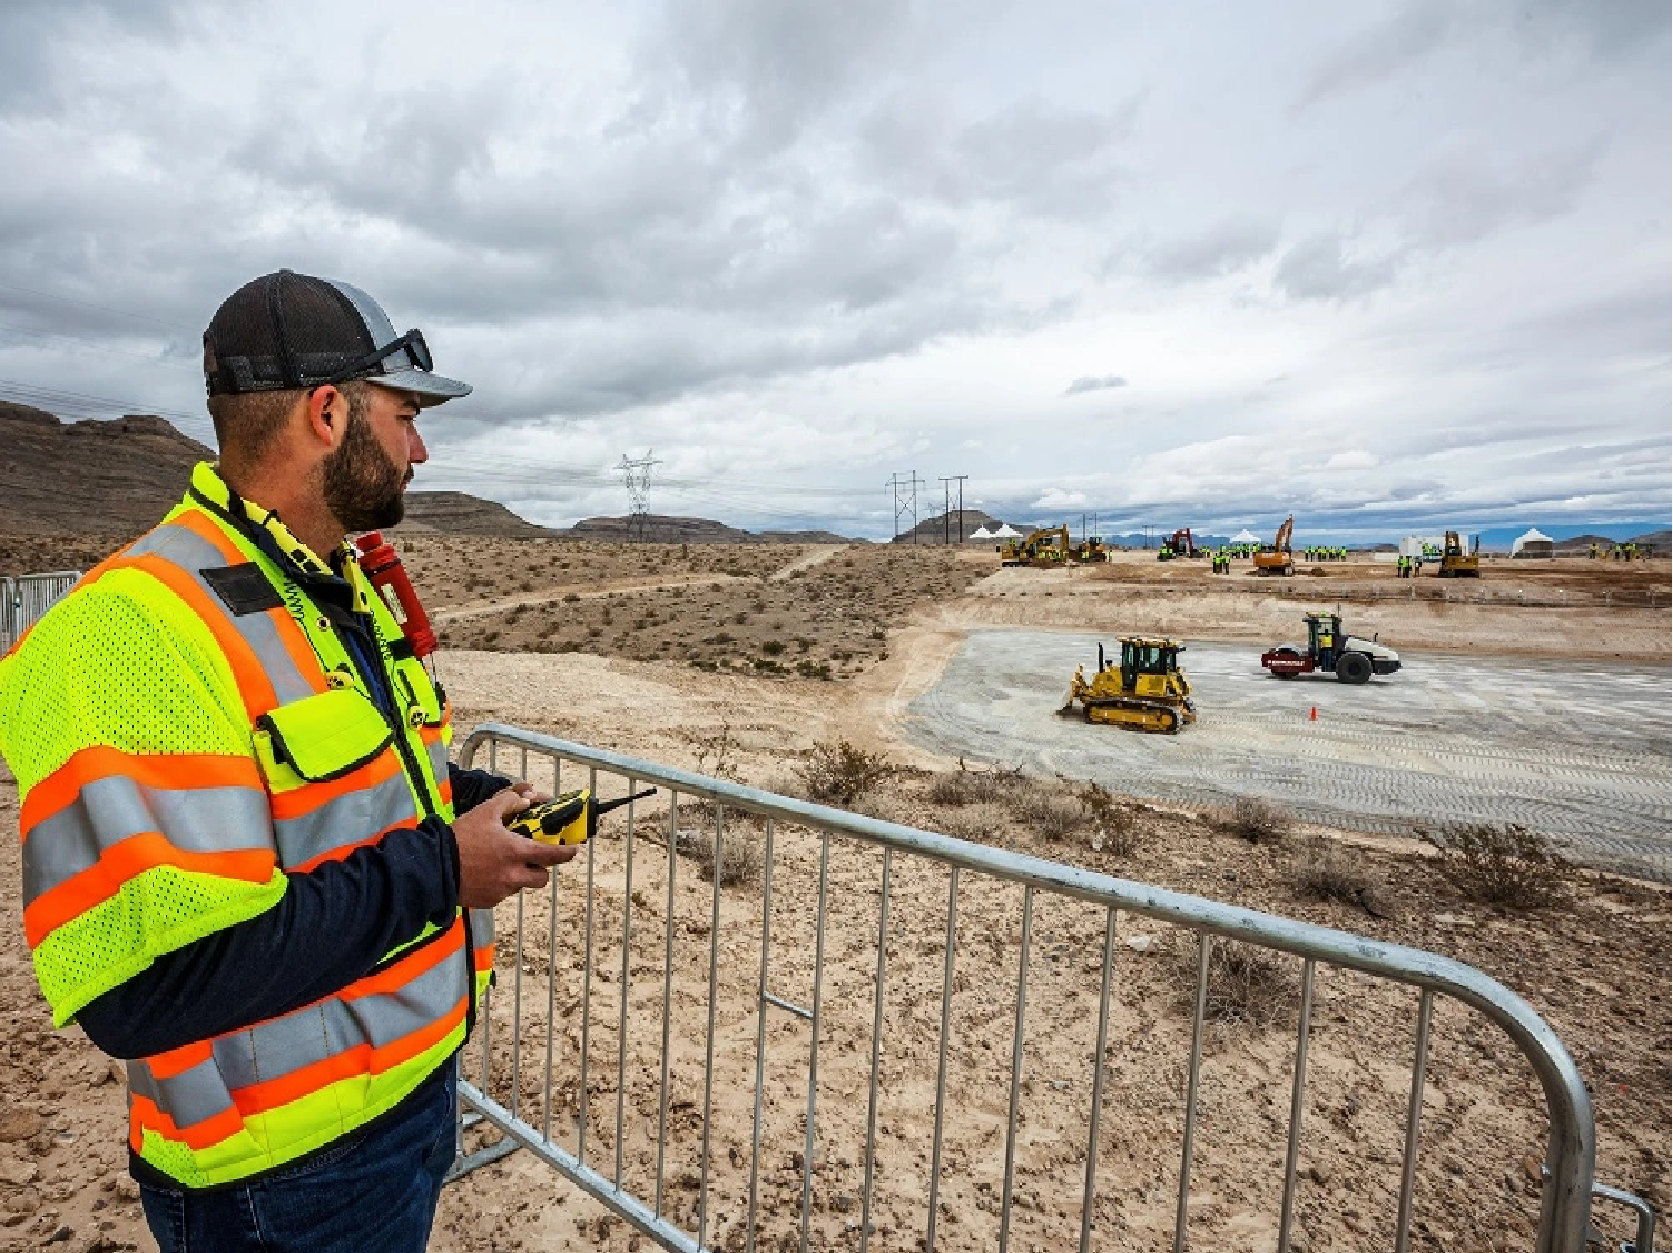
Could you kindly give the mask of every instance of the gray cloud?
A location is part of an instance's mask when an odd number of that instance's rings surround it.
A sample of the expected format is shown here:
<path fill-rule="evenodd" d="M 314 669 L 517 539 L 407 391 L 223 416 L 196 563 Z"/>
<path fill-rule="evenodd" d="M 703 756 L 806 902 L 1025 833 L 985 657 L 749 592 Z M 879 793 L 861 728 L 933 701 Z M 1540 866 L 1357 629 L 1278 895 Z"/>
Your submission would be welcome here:
<path fill-rule="evenodd" d="M 1122 388 L 1127 386 L 1127 381 L 1124 377 L 1112 375 L 1108 376 L 1084 376 L 1076 378 L 1062 394 L 1066 397 L 1102 390 Z"/>
<path fill-rule="evenodd" d="M 1320 232 L 1290 247 L 1279 260 L 1273 280 L 1276 289 L 1295 300 L 1337 300 L 1364 295 L 1389 285 L 1394 281 L 1399 265 L 1399 257 L 1355 258 L 1348 255 L 1341 236 L 1333 232 Z"/>
<path fill-rule="evenodd" d="M 473 397 L 425 416 L 437 448 L 458 456 L 450 486 L 593 511 L 617 489 L 594 471 L 645 445 L 740 517 L 818 508 L 888 530 L 875 487 L 897 469 L 966 473 L 984 500 L 1033 503 L 1053 487 L 1103 509 L 1282 511 L 1286 503 L 1360 527 L 1443 510 L 1583 499 L 1615 516 L 1669 498 L 1669 72 L 1665 7 L 1607 2 L 1348 7 L 1285 29 L 1269 11 L 1228 5 L 1210 25 L 1162 8 L 1134 14 L 1067 4 L 785 6 L 761 0 L 669 8 L 637 2 L 578 13 L 518 0 L 482 14 L 416 0 L 409 25 L 308 0 L 270 11 L 187 1 L 20 3 L 0 6 L 0 378 L 179 413 L 201 410 L 195 338 L 220 298 L 251 276 L 282 265 L 351 279 L 379 296 L 399 326 L 424 325 L 442 369 L 477 383 Z M 1143 476 L 1086 477 L 1059 444 L 1017 442 L 1017 424 L 1057 415 L 1041 397 L 1117 387 L 1118 376 L 1075 375 L 1113 342 L 1146 382 L 1113 405 L 1076 406 L 1088 440 L 1119 440 L 1137 423 L 1156 433 Z M 1274 449 L 1301 446 L 1324 424 L 1358 434 L 1331 471 L 1238 442 L 1257 429 Z M 331 25 L 309 56 L 277 57 L 237 31 L 260 15 L 278 45 Z M 493 467 L 512 448 L 528 472 L 515 483 Z M 749 487 L 716 485 L 744 457 Z"/>

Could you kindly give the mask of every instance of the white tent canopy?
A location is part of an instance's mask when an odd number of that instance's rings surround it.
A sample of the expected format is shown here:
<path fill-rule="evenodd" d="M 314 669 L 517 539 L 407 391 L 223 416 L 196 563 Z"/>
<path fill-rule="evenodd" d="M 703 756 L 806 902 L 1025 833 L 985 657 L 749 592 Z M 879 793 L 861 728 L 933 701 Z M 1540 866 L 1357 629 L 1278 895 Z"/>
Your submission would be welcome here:
<path fill-rule="evenodd" d="M 1530 528 L 1527 532 L 1513 541 L 1511 552 L 1513 557 L 1530 545 L 1551 545 L 1553 542 L 1552 538 L 1542 533 L 1536 528 Z"/>
<path fill-rule="evenodd" d="M 1236 535 L 1231 538 L 1231 542 L 1236 543 L 1257 543 L 1261 542 L 1259 537 L 1253 534 L 1246 528 L 1245 528 Z"/>
<path fill-rule="evenodd" d="M 994 534 L 988 530 L 985 526 L 980 526 L 970 533 L 969 538 L 976 539 L 982 539 L 993 538 Z"/>
<path fill-rule="evenodd" d="M 1002 524 L 999 528 L 991 533 L 991 538 L 1019 538 L 1021 533 L 1010 527 L 1009 524 Z"/>

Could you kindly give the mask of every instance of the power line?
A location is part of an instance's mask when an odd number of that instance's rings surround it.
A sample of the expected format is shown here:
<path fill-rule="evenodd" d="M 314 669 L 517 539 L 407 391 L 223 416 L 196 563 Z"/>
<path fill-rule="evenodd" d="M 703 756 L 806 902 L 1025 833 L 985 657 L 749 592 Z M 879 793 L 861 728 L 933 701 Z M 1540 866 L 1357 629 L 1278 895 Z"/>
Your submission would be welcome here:
<path fill-rule="evenodd" d="M 630 514 L 628 528 L 629 542 L 644 542 L 646 538 L 646 522 L 649 511 L 649 492 L 651 468 L 658 463 L 648 449 L 645 457 L 630 460 L 624 452 L 618 467 L 623 473 L 630 499 Z"/>
<path fill-rule="evenodd" d="M 149 322 L 176 331 L 188 331 L 185 327 L 159 319 L 149 315 L 137 313 L 74 298 L 67 297 L 1 281 L 0 287 L 5 289 L 132 319 Z"/>

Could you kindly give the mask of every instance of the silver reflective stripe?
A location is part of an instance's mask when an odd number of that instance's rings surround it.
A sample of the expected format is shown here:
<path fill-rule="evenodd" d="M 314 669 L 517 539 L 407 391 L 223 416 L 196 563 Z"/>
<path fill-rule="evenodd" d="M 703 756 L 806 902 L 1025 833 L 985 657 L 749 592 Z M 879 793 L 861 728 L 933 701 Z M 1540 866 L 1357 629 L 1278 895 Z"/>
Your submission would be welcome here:
<path fill-rule="evenodd" d="M 332 850 L 362 842 L 397 824 L 416 819 L 417 813 L 411 788 L 403 771 L 397 773 L 371 788 L 360 788 L 338 797 L 299 817 L 276 820 L 273 825 L 281 864 L 287 868 L 300 866 Z"/>
<path fill-rule="evenodd" d="M 134 1094 L 148 1096 L 183 1129 L 223 1111 L 233 1101 L 231 1094 L 285 1076 L 364 1044 L 376 1049 L 388 1046 L 446 1017 L 468 994 L 456 948 L 395 992 L 346 999 L 334 998 L 214 1040 L 213 1058 L 160 1081 L 141 1063 L 130 1063 L 129 1072 Z"/>
<path fill-rule="evenodd" d="M 438 789 L 449 776 L 449 759 L 447 746 L 438 739 L 426 746 L 433 779 Z"/>
<path fill-rule="evenodd" d="M 493 909 L 474 909 L 470 911 L 471 939 L 474 946 L 479 948 L 493 941 L 495 936 L 494 923 L 495 916 Z"/>
<path fill-rule="evenodd" d="M 315 694 L 318 688 L 303 677 L 280 638 L 278 625 L 266 611 L 237 616 L 225 611 L 223 602 L 201 574 L 202 569 L 224 567 L 227 559 L 219 550 L 186 528 L 175 524 L 166 524 L 158 527 L 135 543 L 127 552 L 128 556 L 153 555 L 177 565 L 193 579 L 210 603 L 222 609 L 228 622 L 252 649 L 273 688 L 279 704 L 287 704 Z"/>
<path fill-rule="evenodd" d="M 227 1085 L 221 1080 L 214 1059 L 206 1059 L 167 1079 L 157 1079 L 144 1062 L 130 1062 L 128 1069 L 133 1092 L 147 1097 L 172 1119 L 176 1127 L 184 1129 L 221 1113 L 233 1104 Z M 136 1072 L 143 1072 L 141 1079 L 136 1082 Z"/>
<path fill-rule="evenodd" d="M 31 828 L 23 847 L 23 897 L 26 905 L 96 864 L 104 851 L 135 834 L 159 832 L 175 847 L 194 854 L 272 849 L 268 794 L 259 788 L 228 786 L 194 789 L 160 789 L 114 774 L 85 783 L 74 801 Z"/>

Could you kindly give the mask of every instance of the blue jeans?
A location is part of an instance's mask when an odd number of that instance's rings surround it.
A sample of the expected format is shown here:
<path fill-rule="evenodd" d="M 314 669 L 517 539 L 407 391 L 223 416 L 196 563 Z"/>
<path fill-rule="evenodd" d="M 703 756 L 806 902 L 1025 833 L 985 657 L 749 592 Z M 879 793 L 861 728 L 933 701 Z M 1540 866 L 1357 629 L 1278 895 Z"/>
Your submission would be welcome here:
<path fill-rule="evenodd" d="M 455 1082 L 451 1060 L 442 1081 L 430 1084 L 391 1119 L 367 1132 L 351 1134 L 292 1169 L 281 1169 L 251 1182 L 205 1191 L 140 1184 L 141 1198 L 148 1223 L 162 1253 L 420 1253 L 426 1247 L 445 1174 L 455 1155 Z"/>

